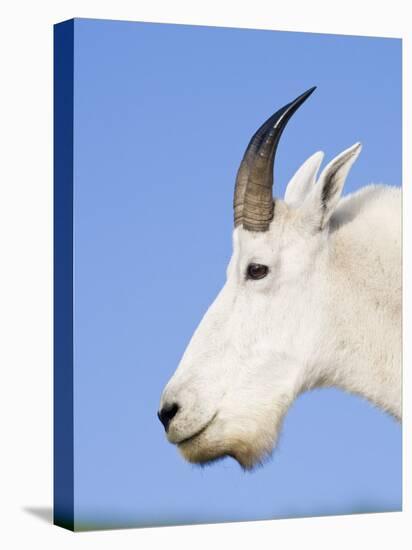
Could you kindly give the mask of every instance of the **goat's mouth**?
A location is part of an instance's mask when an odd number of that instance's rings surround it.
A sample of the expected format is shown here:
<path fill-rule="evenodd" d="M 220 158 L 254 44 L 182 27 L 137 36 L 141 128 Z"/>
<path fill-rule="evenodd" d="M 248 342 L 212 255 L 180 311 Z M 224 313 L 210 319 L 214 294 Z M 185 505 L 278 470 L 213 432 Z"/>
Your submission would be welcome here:
<path fill-rule="evenodd" d="M 223 439 L 221 431 L 222 427 L 218 421 L 217 412 L 208 423 L 192 435 L 182 440 L 176 444 L 180 452 L 184 459 L 191 463 L 204 466 L 215 462 L 226 457 L 230 457 L 234 459 L 245 469 L 251 469 L 256 461 L 248 456 L 244 456 L 241 451 L 239 455 L 236 450 L 232 446 L 233 442 L 225 437 Z"/>
<path fill-rule="evenodd" d="M 217 411 L 207 423 L 203 425 L 203 427 L 199 429 L 194 433 L 190 436 L 187 437 L 176 443 L 178 447 L 184 446 L 194 442 L 198 438 L 209 428 L 214 421 L 217 415 Z"/>
<path fill-rule="evenodd" d="M 226 423 L 222 417 L 217 417 L 217 412 L 212 419 L 201 428 L 190 436 L 182 440 L 176 444 L 180 452 L 184 459 L 193 464 L 204 465 L 210 464 L 226 457 L 232 458 L 245 470 L 254 470 L 256 466 L 263 465 L 270 457 L 274 446 L 276 442 L 274 438 L 258 432 L 256 430 L 245 434 L 244 431 L 234 430 Z"/>

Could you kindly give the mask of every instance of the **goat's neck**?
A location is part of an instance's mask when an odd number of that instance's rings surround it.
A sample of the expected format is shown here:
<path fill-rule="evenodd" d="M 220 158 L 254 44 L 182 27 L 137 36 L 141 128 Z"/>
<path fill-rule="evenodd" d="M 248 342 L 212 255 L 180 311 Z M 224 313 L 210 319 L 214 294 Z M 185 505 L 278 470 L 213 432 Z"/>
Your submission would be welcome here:
<path fill-rule="evenodd" d="M 371 281 L 370 273 L 365 273 L 357 260 L 344 255 L 339 249 L 339 264 L 327 267 L 323 290 L 319 295 L 319 306 L 323 311 L 321 329 L 315 342 L 310 370 L 308 387 L 333 386 L 364 397 L 378 407 L 399 419 L 401 418 L 401 328 L 400 317 L 401 299 L 393 289 L 388 289 L 384 272 L 381 276 L 375 269 L 376 277 Z M 351 248 L 347 246 L 345 250 L 349 253 Z"/>

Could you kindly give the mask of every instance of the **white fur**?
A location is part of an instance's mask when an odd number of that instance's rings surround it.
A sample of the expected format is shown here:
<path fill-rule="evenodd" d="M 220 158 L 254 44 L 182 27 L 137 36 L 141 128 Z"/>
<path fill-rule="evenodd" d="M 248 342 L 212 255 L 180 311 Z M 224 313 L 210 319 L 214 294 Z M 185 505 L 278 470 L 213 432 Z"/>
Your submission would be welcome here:
<path fill-rule="evenodd" d="M 283 418 L 294 399 L 302 392 L 315 387 L 335 386 L 362 396 L 400 420 L 401 414 L 401 194 L 398 188 L 375 185 L 368 186 L 353 194 L 340 199 L 343 185 L 350 167 L 360 152 L 360 144 L 355 144 L 327 165 L 316 184 L 314 180 L 324 154 L 318 153 L 309 158 L 292 179 L 285 194 L 285 201 L 276 200 L 273 220 L 268 232 L 254 233 L 237 226 L 233 235 L 233 254 L 228 267 L 226 283 L 196 330 L 176 372 L 163 391 L 161 406 L 178 402 L 179 411 L 172 421 L 167 435 L 170 442 L 177 444 L 184 457 L 191 462 L 202 463 L 227 455 L 234 457 L 244 468 L 251 468 L 268 456 L 276 443 Z M 267 264 L 270 273 L 262 280 L 246 280 L 245 275 L 248 263 Z M 322 203 L 323 188 L 330 190 L 326 203 Z"/>

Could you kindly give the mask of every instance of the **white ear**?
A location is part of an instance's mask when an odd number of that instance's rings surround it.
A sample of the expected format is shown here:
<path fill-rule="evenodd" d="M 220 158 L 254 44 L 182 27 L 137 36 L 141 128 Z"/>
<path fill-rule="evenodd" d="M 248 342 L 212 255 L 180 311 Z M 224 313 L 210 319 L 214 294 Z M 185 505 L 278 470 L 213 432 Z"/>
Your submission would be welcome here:
<path fill-rule="evenodd" d="M 359 155 L 362 147 L 360 143 L 356 143 L 344 151 L 336 157 L 325 167 L 320 176 L 318 181 L 313 187 L 303 204 L 302 209 L 304 216 L 314 228 L 319 230 L 324 228 L 327 224 L 336 207 L 341 195 L 345 181 L 351 167 Z"/>
<path fill-rule="evenodd" d="M 317 174 L 323 159 L 324 155 L 323 151 L 318 151 L 305 161 L 296 172 L 289 182 L 286 189 L 284 199 L 287 204 L 292 205 L 300 205 L 303 201 L 312 187 L 316 179 Z"/>

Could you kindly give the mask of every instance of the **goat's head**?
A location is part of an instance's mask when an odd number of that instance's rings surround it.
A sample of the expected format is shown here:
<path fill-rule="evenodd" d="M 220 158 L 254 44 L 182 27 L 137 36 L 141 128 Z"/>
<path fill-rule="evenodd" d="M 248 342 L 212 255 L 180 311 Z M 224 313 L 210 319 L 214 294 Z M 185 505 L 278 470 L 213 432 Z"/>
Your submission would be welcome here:
<path fill-rule="evenodd" d="M 224 456 L 232 456 L 245 468 L 250 468 L 264 459 L 275 445 L 284 413 L 298 393 L 312 384 L 309 378 L 310 358 L 316 354 L 317 336 L 322 329 L 322 312 L 318 307 L 324 291 L 324 285 L 330 218 L 339 199 L 347 173 L 360 151 L 360 144 L 356 144 L 337 157 L 322 171 L 318 183 L 314 185 L 323 156 L 321 152 L 314 154 L 301 166 L 287 186 L 285 201 L 272 198 L 274 157 L 280 136 L 290 117 L 312 92 L 312 88 L 271 116 L 253 136 L 246 150 L 237 175 L 234 197 L 234 213 L 233 254 L 228 266 L 226 283 L 198 326 L 175 373 L 165 388 L 161 399 L 159 417 L 164 425 L 170 442 L 176 444 L 185 458 L 193 463 L 205 463 Z"/>

